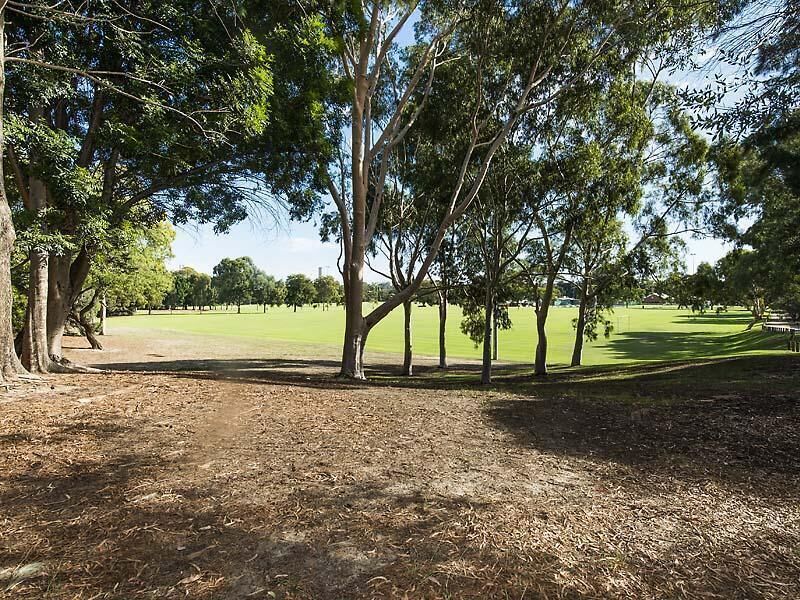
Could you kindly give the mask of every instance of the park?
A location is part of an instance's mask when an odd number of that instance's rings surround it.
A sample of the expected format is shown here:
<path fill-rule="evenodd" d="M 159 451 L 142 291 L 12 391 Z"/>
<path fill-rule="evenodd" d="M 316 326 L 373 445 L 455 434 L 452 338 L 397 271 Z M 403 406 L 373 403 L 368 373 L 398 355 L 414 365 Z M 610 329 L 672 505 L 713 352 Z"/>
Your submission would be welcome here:
<path fill-rule="evenodd" d="M 0 8 L 0 599 L 249 599 L 800 599 L 800 6 L 796 0 L 577 0 L 296 0 L 200 2 L 6 0 Z"/>

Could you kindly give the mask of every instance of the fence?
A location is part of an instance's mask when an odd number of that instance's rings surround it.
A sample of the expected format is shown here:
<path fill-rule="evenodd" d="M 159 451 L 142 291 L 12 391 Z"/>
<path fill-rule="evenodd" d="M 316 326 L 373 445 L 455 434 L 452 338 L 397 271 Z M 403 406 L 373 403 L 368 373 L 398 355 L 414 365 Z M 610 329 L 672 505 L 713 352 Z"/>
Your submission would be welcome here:
<path fill-rule="evenodd" d="M 762 325 L 762 330 L 775 333 L 782 333 L 787 334 L 787 350 L 791 352 L 800 352 L 800 323 L 781 319 L 765 321 Z"/>

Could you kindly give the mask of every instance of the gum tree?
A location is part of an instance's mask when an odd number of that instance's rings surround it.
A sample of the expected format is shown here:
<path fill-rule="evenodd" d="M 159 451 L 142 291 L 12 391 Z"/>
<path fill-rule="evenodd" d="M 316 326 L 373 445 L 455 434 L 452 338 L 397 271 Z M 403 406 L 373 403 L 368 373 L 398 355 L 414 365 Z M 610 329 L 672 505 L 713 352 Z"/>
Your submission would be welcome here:
<path fill-rule="evenodd" d="M 480 190 L 495 155 L 525 114 L 542 113 L 565 91 L 591 80 L 604 78 L 609 70 L 631 69 L 635 59 L 653 45 L 663 44 L 674 34 L 703 19 L 705 7 L 672 1 L 611 3 L 544 1 L 513 3 L 486 1 L 471 2 L 401 1 L 375 0 L 363 3 L 336 3 L 319 10 L 329 36 L 336 41 L 338 56 L 335 68 L 350 93 L 346 101 L 330 103 L 330 146 L 342 149 L 336 161 L 320 161 L 320 178 L 325 181 L 335 209 L 332 216 L 342 244 L 346 318 L 340 375 L 363 379 L 363 349 L 371 329 L 392 310 L 410 299 L 426 278 L 449 228 L 467 211 Z M 385 182 L 392 154 L 413 127 L 427 101 L 439 93 L 438 71 L 455 63 L 466 75 L 460 82 L 462 102 L 468 109 L 460 127 L 465 134 L 462 149 L 451 168 L 456 174 L 444 202 L 438 227 L 423 251 L 416 277 L 368 314 L 363 314 L 365 256 L 386 201 Z M 419 17 L 413 44 L 400 47 L 402 39 L 408 40 L 411 16 Z M 308 216 L 320 205 L 310 201 L 295 207 L 298 216 Z"/>

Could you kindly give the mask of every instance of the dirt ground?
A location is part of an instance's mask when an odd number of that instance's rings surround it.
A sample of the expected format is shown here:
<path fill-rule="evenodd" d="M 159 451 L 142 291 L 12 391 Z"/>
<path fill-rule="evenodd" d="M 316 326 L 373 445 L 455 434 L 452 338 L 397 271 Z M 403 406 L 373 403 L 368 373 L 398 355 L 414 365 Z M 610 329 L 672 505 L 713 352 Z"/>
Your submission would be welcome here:
<path fill-rule="evenodd" d="M 293 356 L 257 359 L 217 343 L 198 349 L 197 340 L 172 338 L 158 341 L 111 337 L 106 352 L 71 351 L 72 360 L 110 368 L 106 373 L 59 376 L 0 395 L 0 598 L 734 598 L 800 598 L 800 356 L 757 357 L 721 362 L 632 368 L 623 374 L 558 375 L 541 384 L 517 373 L 489 391 L 478 388 L 473 372 L 447 379 L 425 373 L 408 383 L 376 370 L 372 384 L 346 385 L 333 378 L 334 361 Z"/>

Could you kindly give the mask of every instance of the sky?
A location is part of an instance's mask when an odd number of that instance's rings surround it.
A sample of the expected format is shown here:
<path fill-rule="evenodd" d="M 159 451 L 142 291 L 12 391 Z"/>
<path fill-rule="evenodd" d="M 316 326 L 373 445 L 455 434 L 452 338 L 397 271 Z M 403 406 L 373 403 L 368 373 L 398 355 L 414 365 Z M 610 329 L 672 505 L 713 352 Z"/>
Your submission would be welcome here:
<path fill-rule="evenodd" d="M 338 276 L 337 261 L 339 254 L 338 243 L 321 243 L 316 227 L 311 223 L 288 222 L 287 218 L 279 224 L 245 221 L 235 226 L 227 235 L 215 235 L 211 226 L 187 227 L 177 230 L 173 250 L 174 257 L 168 266 L 172 269 L 188 266 L 211 275 L 214 266 L 226 257 L 250 256 L 256 264 L 266 272 L 280 279 L 297 272 L 316 279 L 320 266 L 325 274 Z M 713 263 L 730 249 L 716 239 L 693 239 L 686 236 L 687 245 L 686 268 L 691 273 L 699 262 Z M 384 281 L 382 277 L 370 271 L 365 271 L 365 280 L 372 282 Z"/>
<path fill-rule="evenodd" d="M 321 266 L 324 274 L 337 275 L 338 244 L 321 242 L 316 227 L 311 223 L 289 222 L 288 217 L 281 215 L 277 222 L 266 222 L 264 217 L 257 220 L 247 220 L 233 227 L 229 233 L 220 235 L 214 234 L 212 226 L 184 227 L 176 230 L 176 237 L 172 249 L 174 256 L 169 265 L 172 270 L 186 265 L 211 275 L 214 266 L 226 257 L 250 256 L 256 264 L 266 272 L 279 278 L 296 273 L 302 273 L 315 279 Z"/>

